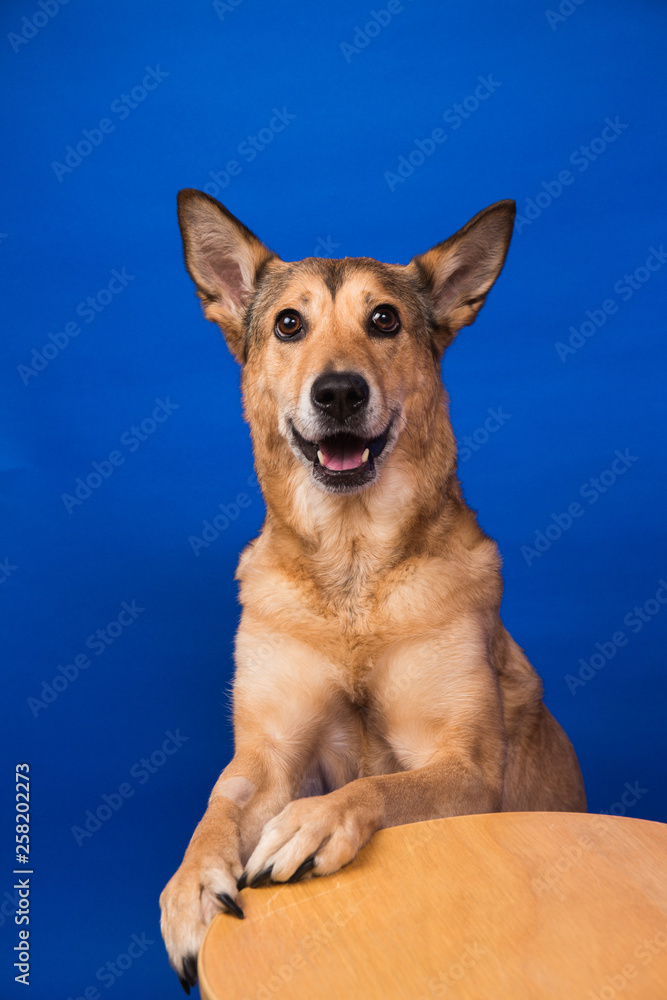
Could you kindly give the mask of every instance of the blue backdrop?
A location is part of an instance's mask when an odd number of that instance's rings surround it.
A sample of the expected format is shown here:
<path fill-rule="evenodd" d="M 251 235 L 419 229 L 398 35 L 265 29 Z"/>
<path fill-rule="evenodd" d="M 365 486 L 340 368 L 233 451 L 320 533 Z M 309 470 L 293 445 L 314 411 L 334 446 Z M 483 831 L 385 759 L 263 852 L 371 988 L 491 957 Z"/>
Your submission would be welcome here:
<path fill-rule="evenodd" d="M 656 1 L 573 0 L 455 3 L 341 0 L 329 5 L 249 0 L 174 2 L 24 0 L 2 4 L 0 51 L 4 101 L 0 251 L 3 287 L 1 600 L 4 618 L 2 871 L 0 875 L 3 998 L 24 995 L 11 967 L 17 942 L 12 765 L 29 763 L 31 796 L 30 913 L 32 999 L 180 996 L 159 936 L 158 893 L 175 869 L 232 743 L 227 699 L 237 607 L 233 574 L 239 550 L 260 528 L 264 505 L 252 481 L 252 455 L 240 408 L 238 371 L 215 327 L 205 322 L 182 262 L 175 210 L 176 190 L 189 185 L 212 192 L 283 257 L 369 255 L 400 263 L 449 235 L 490 202 L 514 196 L 520 214 L 505 270 L 474 328 L 465 329 L 444 360 L 465 494 L 502 550 L 505 580 L 504 620 L 544 679 L 547 703 L 570 735 L 581 760 L 592 810 L 666 820 L 663 646 L 667 622 L 664 435 L 665 135 L 666 9 Z"/>

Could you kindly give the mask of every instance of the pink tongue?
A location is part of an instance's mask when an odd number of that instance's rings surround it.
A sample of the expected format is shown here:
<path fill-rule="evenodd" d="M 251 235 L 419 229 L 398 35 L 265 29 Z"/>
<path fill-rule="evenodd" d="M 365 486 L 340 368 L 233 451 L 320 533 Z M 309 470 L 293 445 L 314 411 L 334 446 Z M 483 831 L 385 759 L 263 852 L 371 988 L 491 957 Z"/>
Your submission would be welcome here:
<path fill-rule="evenodd" d="M 353 444 L 347 443 L 341 443 L 336 446 L 323 444 L 320 445 L 321 463 L 327 468 L 333 471 L 340 471 L 351 470 L 359 467 L 362 463 L 362 457 L 365 447 L 363 443 Z"/>

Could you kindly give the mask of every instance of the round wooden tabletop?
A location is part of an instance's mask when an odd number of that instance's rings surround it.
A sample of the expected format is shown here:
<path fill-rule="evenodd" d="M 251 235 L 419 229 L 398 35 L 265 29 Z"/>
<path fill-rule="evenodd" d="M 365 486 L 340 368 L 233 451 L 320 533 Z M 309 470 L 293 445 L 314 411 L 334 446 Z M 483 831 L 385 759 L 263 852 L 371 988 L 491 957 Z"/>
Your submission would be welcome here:
<path fill-rule="evenodd" d="M 614 1000 L 665 1000 L 667 996 L 667 825 L 633 819 L 570 813 L 498 813 L 430 821 L 379 831 L 353 863 L 334 875 L 288 885 L 274 885 L 242 892 L 246 920 L 219 914 L 208 929 L 199 957 L 200 991 L 204 1000 L 362 1000 L 458 998 L 462 1000 Z"/>

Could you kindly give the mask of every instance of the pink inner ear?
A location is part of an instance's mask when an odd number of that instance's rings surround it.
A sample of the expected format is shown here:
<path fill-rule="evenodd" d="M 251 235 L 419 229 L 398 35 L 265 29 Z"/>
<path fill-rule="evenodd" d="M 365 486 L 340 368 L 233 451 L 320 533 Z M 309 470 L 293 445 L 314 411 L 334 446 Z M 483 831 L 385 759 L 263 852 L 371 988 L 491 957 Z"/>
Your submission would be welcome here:
<path fill-rule="evenodd" d="M 232 255 L 217 247 L 211 252 L 206 255 L 203 268 L 205 272 L 203 276 L 209 280 L 213 288 L 222 292 L 224 296 L 236 307 L 243 306 L 247 293 L 244 283 L 242 272 L 238 262 Z"/>
<path fill-rule="evenodd" d="M 456 266 L 442 279 L 436 272 L 435 282 L 434 297 L 438 311 L 446 312 L 457 305 L 464 298 L 468 297 L 469 291 L 476 285 L 474 269 L 468 262 L 462 262 Z"/>

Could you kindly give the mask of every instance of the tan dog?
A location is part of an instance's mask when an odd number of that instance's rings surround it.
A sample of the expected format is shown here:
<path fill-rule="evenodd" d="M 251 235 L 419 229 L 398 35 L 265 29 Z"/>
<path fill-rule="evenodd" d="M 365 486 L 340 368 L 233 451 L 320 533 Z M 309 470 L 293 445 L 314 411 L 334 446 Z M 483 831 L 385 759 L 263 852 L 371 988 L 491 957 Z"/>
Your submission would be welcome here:
<path fill-rule="evenodd" d="M 542 682 L 498 618 L 502 587 L 499 554 L 464 501 L 456 472 L 456 448 L 438 363 L 459 329 L 473 321 L 503 266 L 513 226 L 514 202 L 504 200 L 484 210 L 449 239 L 402 267 L 365 259 L 282 261 L 214 199 L 192 189 L 178 195 L 186 264 L 208 319 L 218 323 L 242 369 L 243 398 L 267 512 L 262 534 L 243 552 L 237 574 L 243 611 L 236 641 L 234 693 L 235 756 L 216 784 L 180 867 L 161 894 L 162 929 L 170 959 L 187 993 L 196 980 L 196 957 L 206 926 L 220 909 L 243 916 L 237 897 L 243 886 L 331 873 L 348 863 L 379 828 L 439 817 L 504 810 L 586 810 L 585 793 L 577 759 L 567 737 L 542 702 Z"/>

